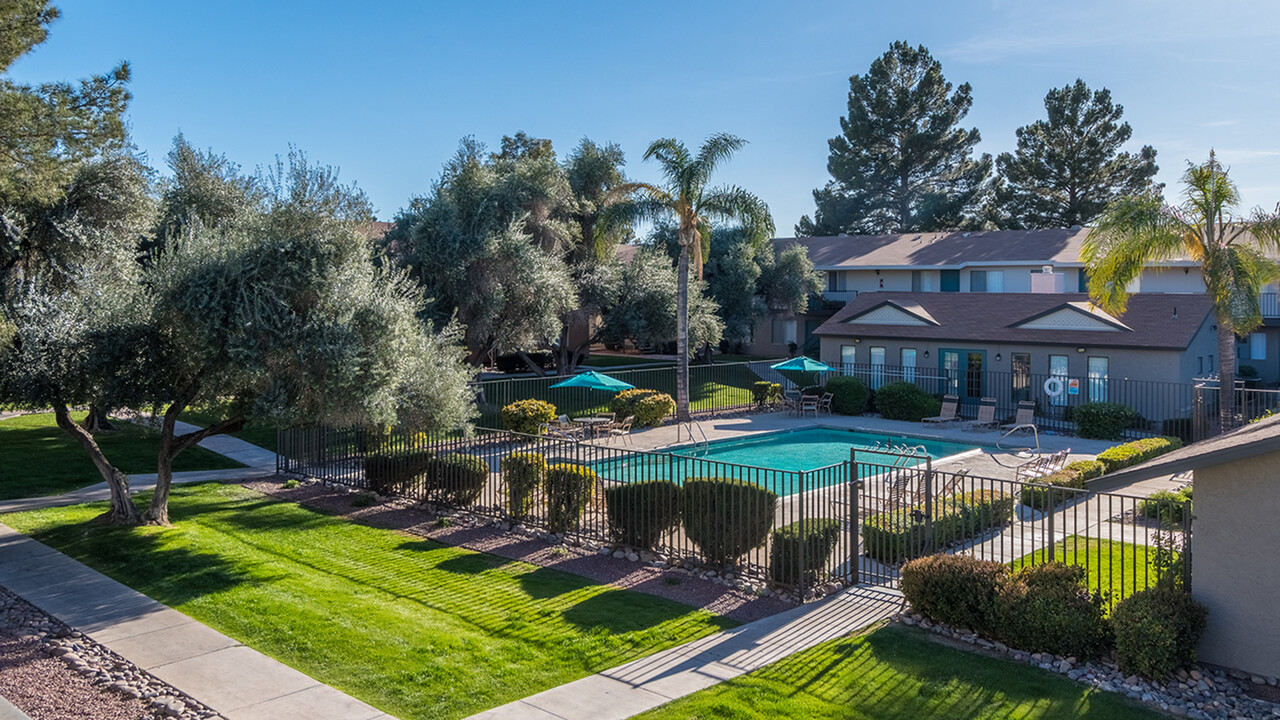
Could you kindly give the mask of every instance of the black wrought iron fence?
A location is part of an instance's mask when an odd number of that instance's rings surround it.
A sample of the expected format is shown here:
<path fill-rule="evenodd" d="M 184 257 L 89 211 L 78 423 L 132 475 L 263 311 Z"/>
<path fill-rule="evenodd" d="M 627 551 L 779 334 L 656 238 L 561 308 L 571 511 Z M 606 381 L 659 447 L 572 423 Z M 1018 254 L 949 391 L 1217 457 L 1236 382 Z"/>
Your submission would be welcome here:
<path fill-rule="evenodd" d="M 538 399 L 552 403 L 562 414 L 577 415 L 608 411 L 613 393 L 584 388 L 550 388 L 570 376 L 539 377 L 489 380 L 476 383 L 476 401 L 481 414 L 479 424 L 491 427 L 500 427 L 499 415 L 501 408 L 517 400 Z M 729 411 L 750 407 L 753 401 L 752 386 L 763 379 L 751 367 L 757 363 L 721 363 L 708 365 L 691 365 L 690 370 L 690 410 L 695 413 L 709 413 Z M 656 390 L 676 397 L 676 371 L 674 366 L 667 367 L 607 370 L 609 376 L 640 388 Z"/>
<path fill-rule="evenodd" d="M 804 473 L 720 462 L 700 456 L 706 446 L 691 446 L 668 452 L 645 452 L 603 443 L 480 429 L 472 437 L 373 433 L 360 429 L 313 428 L 281 430 L 278 443 L 278 469 L 368 491 L 426 501 L 546 532 L 557 533 L 573 542 L 589 542 L 653 554 L 651 561 L 705 567 L 731 573 L 755 587 L 780 586 L 802 594 L 845 573 L 839 572 L 839 520 L 828 513 L 830 497 L 845 496 L 845 508 L 857 507 L 846 462 Z"/>
<path fill-rule="evenodd" d="M 1220 389 L 1216 379 L 1198 381 L 1194 387 L 1194 409 L 1192 425 L 1195 440 L 1214 436 L 1221 431 L 1220 407 L 1219 403 Z M 1280 411 L 1280 390 L 1247 387 L 1243 382 L 1238 382 L 1235 392 L 1235 414 L 1233 425 L 1239 427 L 1258 419 Z"/>

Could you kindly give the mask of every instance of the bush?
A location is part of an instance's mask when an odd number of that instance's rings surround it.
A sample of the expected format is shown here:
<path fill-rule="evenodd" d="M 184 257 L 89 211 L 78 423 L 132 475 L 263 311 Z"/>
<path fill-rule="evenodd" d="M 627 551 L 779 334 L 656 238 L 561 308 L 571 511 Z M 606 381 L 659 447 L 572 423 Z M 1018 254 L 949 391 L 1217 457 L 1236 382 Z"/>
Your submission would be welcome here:
<path fill-rule="evenodd" d="M 365 475 L 369 489 L 380 494 L 406 494 L 416 479 L 430 468 L 435 454 L 427 449 L 417 451 L 382 451 L 367 453 L 365 460 Z"/>
<path fill-rule="evenodd" d="M 1002 526 L 1012 518 L 1016 497 L 1005 493 L 984 490 L 979 492 L 961 494 L 935 499 L 933 518 L 933 548 L 938 548 L 979 534 L 990 528 Z M 893 564 L 931 553 L 932 548 L 926 546 L 924 508 L 916 507 L 871 516 L 864 520 L 861 527 L 865 555 L 884 563 Z"/>
<path fill-rule="evenodd" d="M 1124 431 L 1131 426 L 1137 417 L 1133 410 L 1121 404 L 1106 402 L 1090 402 L 1074 408 L 1073 418 L 1077 426 L 1077 435 L 1082 438 L 1113 440 L 1121 439 Z"/>
<path fill-rule="evenodd" d="M 464 507 L 473 503 L 479 498 L 488 479 L 490 470 L 487 462 L 482 458 L 464 453 L 457 453 L 437 458 L 424 476 L 427 500 L 455 507 Z"/>
<path fill-rule="evenodd" d="M 1161 679 L 1177 669 L 1195 661 L 1195 648 L 1206 626 L 1208 609 L 1183 591 L 1164 588 L 1149 588 L 1122 600 L 1113 610 L 1110 622 L 1114 634 L 1117 658 L 1120 669 L 1127 674 L 1139 674 L 1155 679 Z"/>
<path fill-rule="evenodd" d="M 937 622 L 983 634 L 989 634 L 992 621 L 992 611 L 1001 583 L 1009 574 L 1008 567 L 999 562 L 987 561 L 964 555 L 936 554 L 906 562 L 901 569 L 901 589 L 907 601 L 915 611 Z"/>
<path fill-rule="evenodd" d="M 507 515 L 513 521 L 520 522 L 527 518 L 533 509 L 536 493 L 543 486 L 548 466 L 544 457 L 538 453 L 515 452 L 509 455 L 501 461 L 501 472 L 507 498 Z"/>
<path fill-rule="evenodd" d="M 838 519 L 810 519 L 793 523 L 773 532 L 770 556 L 770 577 L 776 582 L 794 585 L 813 582 L 817 572 L 823 569 L 830 558 L 839 539 L 841 525 Z"/>
<path fill-rule="evenodd" d="M 552 532 L 565 533 L 576 529 L 583 514 L 593 498 L 597 477 L 594 471 L 585 466 L 572 464 L 559 464 L 548 467 L 545 480 L 547 501 L 547 517 L 548 527 Z"/>
<path fill-rule="evenodd" d="M 764 381 L 753 383 L 752 389 L 753 399 L 757 407 L 762 407 L 768 404 L 773 404 L 779 402 L 783 396 L 783 389 L 781 384 Z"/>
<path fill-rule="evenodd" d="M 680 487 L 669 480 L 653 480 L 619 485 L 607 488 L 604 493 L 610 536 L 613 542 L 639 548 L 656 549 L 663 535 L 675 527 L 679 520 Z"/>
<path fill-rule="evenodd" d="M 735 562 L 747 552 L 765 543 L 773 523 L 777 494 L 750 482 L 727 478 L 707 478 L 689 477 L 684 483 L 681 495 L 683 524 L 686 534 L 699 548 L 709 563 L 723 565 Z"/>
<path fill-rule="evenodd" d="M 1145 517 L 1156 519 L 1163 523 L 1175 525 L 1181 525 L 1184 521 L 1187 507 L 1186 503 L 1192 500 L 1193 489 L 1190 485 L 1175 491 L 1159 491 L 1140 501 L 1136 512 Z"/>
<path fill-rule="evenodd" d="M 541 424 L 549 424 L 557 418 L 557 408 L 552 404 L 538 399 L 527 399 L 510 403 L 501 409 L 501 421 L 504 428 L 511 431 L 531 435 L 536 435 Z"/>
<path fill-rule="evenodd" d="M 1099 477 L 1103 474 L 1104 467 L 1102 463 L 1095 461 L 1076 461 L 1067 465 L 1061 470 L 1034 480 L 1035 485 L 1024 486 L 1020 493 L 1020 503 L 1039 510 L 1048 510 L 1049 490 L 1038 485 L 1079 489 L 1085 489 L 1087 481 Z M 1055 504 L 1075 498 L 1078 494 L 1065 492 L 1053 494 Z"/>
<path fill-rule="evenodd" d="M 886 419 L 920 422 L 924 417 L 936 417 L 941 412 L 941 402 L 911 382 L 895 382 L 881 386 L 877 391 L 876 402 L 879 413 Z"/>
<path fill-rule="evenodd" d="M 861 379 L 843 376 L 837 376 L 829 379 L 826 385 L 826 392 L 830 392 L 833 396 L 831 406 L 833 412 L 848 415 L 861 415 L 866 409 L 870 393 L 866 384 Z"/>
<path fill-rule="evenodd" d="M 1083 567 L 1058 563 L 1026 566 L 1000 587 L 995 603 L 994 630 L 998 638 L 1012 647 L 1031 652 L 1045 652 L 1084 659 L 1094 657 L 1105 648 L 1109 635 L 1109 627 L 1104 616 L 1104 597 L 1090 593 L 1083 583 L 1087 573 Z"/>
<path fill-rule="evenodd" d="M 1096 459 L 1103 464 L 1107 473 L 1135 465 L 1150 459 L 1178 449 L 1183 445 L 1179 438 L 1163 437 L 1157 438 L 1146 438 L 1110 448 L 1097 455 Z"/>
<path fill-rule="evenodd" d="M 610 409 L 619 420 L 629 416 L 634 416 L 633 427 L 646 427 L 659 425 L 675 411 L 675 401 L 670 396 L 652 389 L 637 389 L 622 390 L 611 402 Z"/>

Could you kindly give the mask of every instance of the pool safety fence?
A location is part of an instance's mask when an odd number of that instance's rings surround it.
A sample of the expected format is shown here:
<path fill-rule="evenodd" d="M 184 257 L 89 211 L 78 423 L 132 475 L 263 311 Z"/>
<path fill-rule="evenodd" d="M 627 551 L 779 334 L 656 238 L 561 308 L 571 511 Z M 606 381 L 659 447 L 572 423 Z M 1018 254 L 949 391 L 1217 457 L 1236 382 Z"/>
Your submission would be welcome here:
<path fill-rule="evenodd" d="M 705 445 L 674 449 L 678 452 L 637 451 L 598 440 L 578 440 L 482 429 L 469 436 L 371 432 L 357 428 L 304 428 L 279 431 L 277 470 L 388 496 L 399 496 L 546 533 L 557 533 L 563 541 L 632 550 L 654 563 L 732 573 L 745 587 L 786 589 L 800 597 L 817 596 L 856 582 L 896 584 L 902 562 L 936 552 L 962 553 L 1019 567 L 1056 560 L 1082 566 L 1092 589 L 1117 600 L 1154 583 L 1161 573 L 1182 573 L 1190 585 L 1191 501 L 1139 498 L 939 471 L 926 456 L 851 451 L 849 459 L 817 470 L 789 471 L 722 462 L 705 457 Z"/>

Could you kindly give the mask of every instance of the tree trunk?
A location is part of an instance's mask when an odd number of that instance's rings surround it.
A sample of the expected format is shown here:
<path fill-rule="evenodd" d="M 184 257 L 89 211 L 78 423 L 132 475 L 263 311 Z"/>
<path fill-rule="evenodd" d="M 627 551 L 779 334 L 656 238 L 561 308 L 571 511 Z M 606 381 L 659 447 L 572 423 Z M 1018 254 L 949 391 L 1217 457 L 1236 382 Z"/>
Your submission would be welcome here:
<path fill-rule="evenodd" d="M 112 424 L 109 419 L 106 411 L 97 405 L 91 404 L 87 415 L 82 424 L 83 428 L 92 435 L 105 431 L 109 431 L 117 429 Z"/>
<path fill-rule="evenodd" d="M 518 354 L 527 367 L 536 375 L 540 377 L 546 376 L 546 371 L 528 355 L 526 351 L 520 350 Z"/>
<path fill-rule="evenodd" d="M 108 461 L 90 433 L 71 419 L 69 411 L 65 404 L 58 403 L 54 405 L 56 424 L 70 435 L 88 454 L 102 476 L 107 483 L 111 493 L 109 511 L 103 516 L 110 524 L 127 525 L 135 525 L 141 523 L 142 519 L 130 496 L 127 476 Z"/>
<path fill-rule="evenodd" d="M 1232 323 L 1219 318 L 1217 332 L 1219 360 L 1219 422 L 1221 432 L 1226 432 L 1236 427 L 1235 389 L 1236 347 L 1235 331 Z"/>
<path fill-rule="evenodd" d="M 677 334 L 676 417 L 678 422 L 686 422 L 690 421 L 689 398 L 688 312 L 689 260 L 689 245 L 682 243 L 678 266 L 677 305 Z"/>
<path fill-rule="evenodd" d="M 208 437 L 219 434 L 236 431 L 244 426 L 246 419 L 244 415 L 238 414 L 197 431 L 180 435 L 175 434 L 177 418 L 188 406 L 196 396 L 196 387 L 181 391 L 166 411 L 163 419 L 157 461 L 157 477 L 155 491 L 150 505 L 144 517 L 145 523 L 157 525 L 169 525 L 168 504 L 173 472 L 173 463 L 181 453 Z"/>

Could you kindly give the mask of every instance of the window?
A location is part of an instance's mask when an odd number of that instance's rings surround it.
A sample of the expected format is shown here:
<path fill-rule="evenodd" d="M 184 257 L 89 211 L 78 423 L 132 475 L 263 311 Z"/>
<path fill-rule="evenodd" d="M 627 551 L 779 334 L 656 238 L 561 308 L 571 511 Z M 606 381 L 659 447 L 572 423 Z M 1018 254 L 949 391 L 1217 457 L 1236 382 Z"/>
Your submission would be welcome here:
<path fill-rule="evenodd" d="M 911 273 L 911 288 L 912 292 L 930 292 L 933 290 L 932 285 L 932 277 L 931 273 L 927 271 L 913 270 Z"/>
<path fill-rule="evenodd" d="M 886 356 L 886 350 L 884 347 L 874 346 L 870 348 L 870 362 L 872 366 L 871 385 L 873 389 L 877 388 L 884 383 L 884 368 Z"/>
<path fill-rule="evenodd" d="M 1263 333 L 1251 333 L 1249 337 L 1249 358 L 1255 360 L 1266 360 L 1266 335 Z"/>
<path fill-rule="evenodd" d="M 970 292 L 987 292 L 987 271 L 970 271 Z"/>
<path fill-rule="evenodd" d="M 833 292 L 837 291 L 837 273 L 833 272 L 826 272 L 827 286 L 826 288 L 828 292 Z"/>
<path fill-rule="evenodd" d="M 1056 396 L 1050 396 L 1050 404 L 1056 406 L 1063 406 L 1067 405 L 1066 380 L 1068 373 L 1068 361 L 1069 359 L 1067 355 L 1049 355 L 1049 373 L 1051 377 L 1060 378 L 1064 391 Z"/>
<path fill-rule="evenodd" d="M 1087 269 L 1081 268 L 1078 272 L 1078 292 L 1084 293 L 1088 293 L 1088 278 Z"/>
<path fill-rule="evenodd" d="M 942 270 L 940 273 L 940 290 L 943 292 L 959 292 L 960 286 L 960 270 Z"/>
<path fill-rule="evenodd" d="M 1210 354 L 1208 357 L 1208 363 L 1207 361 L 1208 368 L 1209 373 L 1217 373 L 1217 367 L 1214 361 L 1214 355 Z"/>
<path fill-rule="evenodd" d="M 772 342 L 776 344 L 786 344 L 795 343 L 797 339 L 797 322 L 793 319 L 774 319 L 772 323 Z"/>
<path fill-rule="evenodd" d="M 902 367 L 903 376 L 903 380 L 910 382 L 914 382 L 916 374 L 916 348 L 902 348 L 900 351 L 900 363 Z"/>
<path fill-rule="evenodd" d="M 1197 356 L 1198 366 L 1198 370 L 1196 374 L 1203 375 L 1204 371 L 1204 356 Z"/>
<path fill-rule="evenodd" d="M 1012 385 L 1012 398 L 1015 402 L 1032 399 L 1030 386 L 1031 380 L 1031 359 L 1029 353 L 1011 353 Z"/>
<path fill-rule="evenodd" d="M 1107 391 L 1109 367 L 1109 359 L 1105 357 L 1088 357 L 1088 397 L 1090 402 L 1107 402 Z"/>
<path fill-rule="evenodd" d="M 1003 292 L 1003 270 L 987 271 L 987 292 L 998 293 Z"/>
<path fill-rule="evenodd" d="M 841 345 L 840 350 L 840 362 L 846 366 L 856 363 L 856 345 Z"/>

